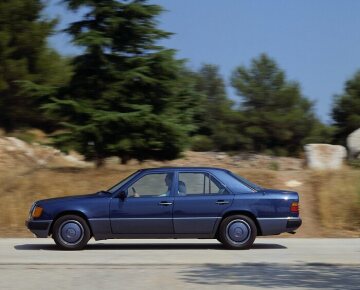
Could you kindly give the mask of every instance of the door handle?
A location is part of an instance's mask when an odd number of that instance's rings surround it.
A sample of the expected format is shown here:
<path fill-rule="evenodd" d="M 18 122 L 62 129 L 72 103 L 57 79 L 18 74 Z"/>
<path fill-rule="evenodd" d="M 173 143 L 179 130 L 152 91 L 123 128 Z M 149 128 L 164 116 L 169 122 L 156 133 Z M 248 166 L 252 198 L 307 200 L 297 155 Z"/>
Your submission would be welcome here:
<path fill-rule="evenodd" d="M 174 204 L 171 202 L 162 201 L 157 204 L 163 206 L 168 206 Z"/>
<path fill-rule="evenodd" d="M 219 200 L 215 202 L 217 203 L 215 204 L 222 205 L 228 204 L 231 202 L 223 200 Z"/>

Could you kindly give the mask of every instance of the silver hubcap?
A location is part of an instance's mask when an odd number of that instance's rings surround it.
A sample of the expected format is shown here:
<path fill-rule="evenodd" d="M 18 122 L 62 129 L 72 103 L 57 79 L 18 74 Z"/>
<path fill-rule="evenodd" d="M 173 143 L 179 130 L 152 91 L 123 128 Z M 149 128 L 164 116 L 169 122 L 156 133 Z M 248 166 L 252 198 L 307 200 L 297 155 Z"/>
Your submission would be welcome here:
<path fill-rule="evenodd" d="M 243 244 L 247 242 L 250 238 L 251 234 L 251 229 L 249 225 L 246 221 L 239 219 L 231 221 L 227 226 L 226 231 L 227 238 L 231 240 L 233 243 L 238 244 Z"/>
<path fill-rule="evenodd" d="M 75 245 L 79 243 L 83 238 L 84 234 L 84 229 L 80 222 L 79 222 L 75 220 L 69 220 L 64 222 L 63 222 L 59 228 L 59 236 L 61 240 L 64 244 L 71 245 Z"/>

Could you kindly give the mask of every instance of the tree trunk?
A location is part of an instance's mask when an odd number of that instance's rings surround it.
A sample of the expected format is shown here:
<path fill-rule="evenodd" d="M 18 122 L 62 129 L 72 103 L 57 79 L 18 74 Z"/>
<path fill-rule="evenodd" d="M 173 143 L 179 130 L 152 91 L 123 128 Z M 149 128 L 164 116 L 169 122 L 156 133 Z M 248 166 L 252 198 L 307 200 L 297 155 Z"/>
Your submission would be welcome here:
<path fill-rule="evenodd" d="M 121 161 L 122 166 L 123 165 L 126 165 L 129 160 L 130 160 L 130 156 L 126 154 L 120 157 Z"/>
<path fill-rule="evenodd" d="M 103 166 L 104 164 L 104 159 L 101 157 L 97 157 L 95 161 L 96 167 L 97 168 L 99 168 Z"/>

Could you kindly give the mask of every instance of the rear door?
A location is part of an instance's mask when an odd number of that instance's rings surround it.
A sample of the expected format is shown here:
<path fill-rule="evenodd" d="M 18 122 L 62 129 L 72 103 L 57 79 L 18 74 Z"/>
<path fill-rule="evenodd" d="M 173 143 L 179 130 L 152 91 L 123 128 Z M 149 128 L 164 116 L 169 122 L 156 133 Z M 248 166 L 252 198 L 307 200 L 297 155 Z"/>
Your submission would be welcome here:
<path fill-rule="evenodd" d="M 216 222 L 221 218 L 223 212 L 232 204 L 234 197 L 221 182 L 208 172 L 204 171 L 179 171 L 177 178 L 177 186 L 173 211 L 173 219 L 175 234 L 208 234 L 212 233 Z"/>

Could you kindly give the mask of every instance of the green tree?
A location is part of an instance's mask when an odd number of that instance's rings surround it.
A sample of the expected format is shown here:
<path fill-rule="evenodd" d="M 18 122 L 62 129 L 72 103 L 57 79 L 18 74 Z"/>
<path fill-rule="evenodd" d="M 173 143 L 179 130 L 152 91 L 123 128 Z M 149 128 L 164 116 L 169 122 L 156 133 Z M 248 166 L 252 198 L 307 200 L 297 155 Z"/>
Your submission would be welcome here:
<path fill-rule="evenodd" d="M 187 94 L 178 87 L 179 83 L 182 62 L 175 60 L 174 51 L 158 45 L 158 41 L 171 35 L 157 28 L 156 17 L 163 11 L 160 6 L 147 4 L 146 0 L 126 1 L 104 0 L 95 1 L 87 0 L 67 0 L 68 8 L 76 10 L 83 7 L 88 9 L 82 20 L 71 24 L 67 30 L 72 36 L 75 44 L 84 48 L 84 53 L 75 57 L 73 62 L 74 70 L 69 86 L 60 91 L 59 96 L 45 107 L 49 115 L 64 120 L 63 124 L 66 131 L 57 137 L 57 143 L 65 147 L 74 147 L 90 159 L 94 158 L 100 166 L 104 157 L 111 156 L 119 156 L 124 163 L 131 158 L 137 158 L 141 160 L 148 158 L 169 159 L 178 155 L 186 143 L 186 134 L 189 129 L 184 123 L 180 113 L 181 98 Z"/>
<path fill-rule="evenodd" d="M 185 66 L 185 63 L 182 63 L 182 65 L 179 69 L 179 76 L 177 80 L 177 84 L 174 90 L 174 97 L 170 101 L 169 107 L 173 115 L 178 115 L 179 123 L 186 127 L 187 135 L 194 135 L 198 131 L 200 126 L 201 126 L 200 122 L 199 117 L 204 111 L 203 104 L 204 106 L 204 95 L 197 90 L 198 81 L 197 83 L 198 74 Z"/>
<path fill-rule="evenodd" d="M 263 54 L 258 58 L 253 60 L 249 68 L 243 66 L 237 67 L 232 76 L 232 84 L 241 98 L 241 106 L 239 120 L 239 132 L 242 142 L 242 147 L 247 150 L 264 151 L 270 151 L 279 155 L 295 154 L 300 151 L 305 141 L 305 138 L 309 136 L 313 129 L 312 128 L 316 119 L 313 113 L 313 104 L 302 95 L 299 85 L 297 83 L 287 81 L 285 74 L 277 65 L 274 60 Z"/>
<path fill-rule="evenodd" d="M 0 6 L 0 126 L 9 131 L 25 126 L 47 127 L 49 125 L 39 108 L 43 100 L 35 97 L 24 88 L 24 84 L 32 84 L 35 86 L 47 85 L 54 86 L 59 85 L 65 81 L 64 73 L 69 71 L 66 61 L 62 58 L 53 50 L 47 47 L 47 38 L 52 32 L 56 21 L 44 19 L 41 14 L 44 7 L 41 0 L 15 0 L 11 1 L 1 1 Z"/>
<path fill-rule="evenodd" d="M 221 150 L 227 150 L 232 148 L 236 143 L 236 134 L 235 134 L 232 122 L 234 116 L 231 108 L 233 104 L 227 97 L 224 81 L 219 72 L 219 67 L 211 64 L 204 64 L 195 74 L 196 85 L 194 89 L 198 92 L 199 104 L 197 112 L 195 113 L 194 120 L 198 127 L 195 135 L 193 139 L 195 143 L 194 146 L 196 150 L 208 150 L 212 149 Z"/>
<path fill-rule="evenodd" d="M 328 125 L 323 123 L 319 120 L 314 118 L 314 122 L 312 124 L 311 130 L 308 136 L 304 139 L 303 143 L 307 144 L 310 143 L 332 143 L 333 139 L 334 131 L 335 130 L 334 126 Z"/>
<path fill-rule="evenodd" d="M 347 81 L 345 85 L 344 92 L 340 95 L 335 96 L 334 102 L 332 110 L 332 117 L 334 121 L 335 131 L 335 139 L 338 143 L 342 144 L 346 144 L 346 139 L 349 134 L 360 127 L 360 72 L 358 70 L 352 78 Z"/>

